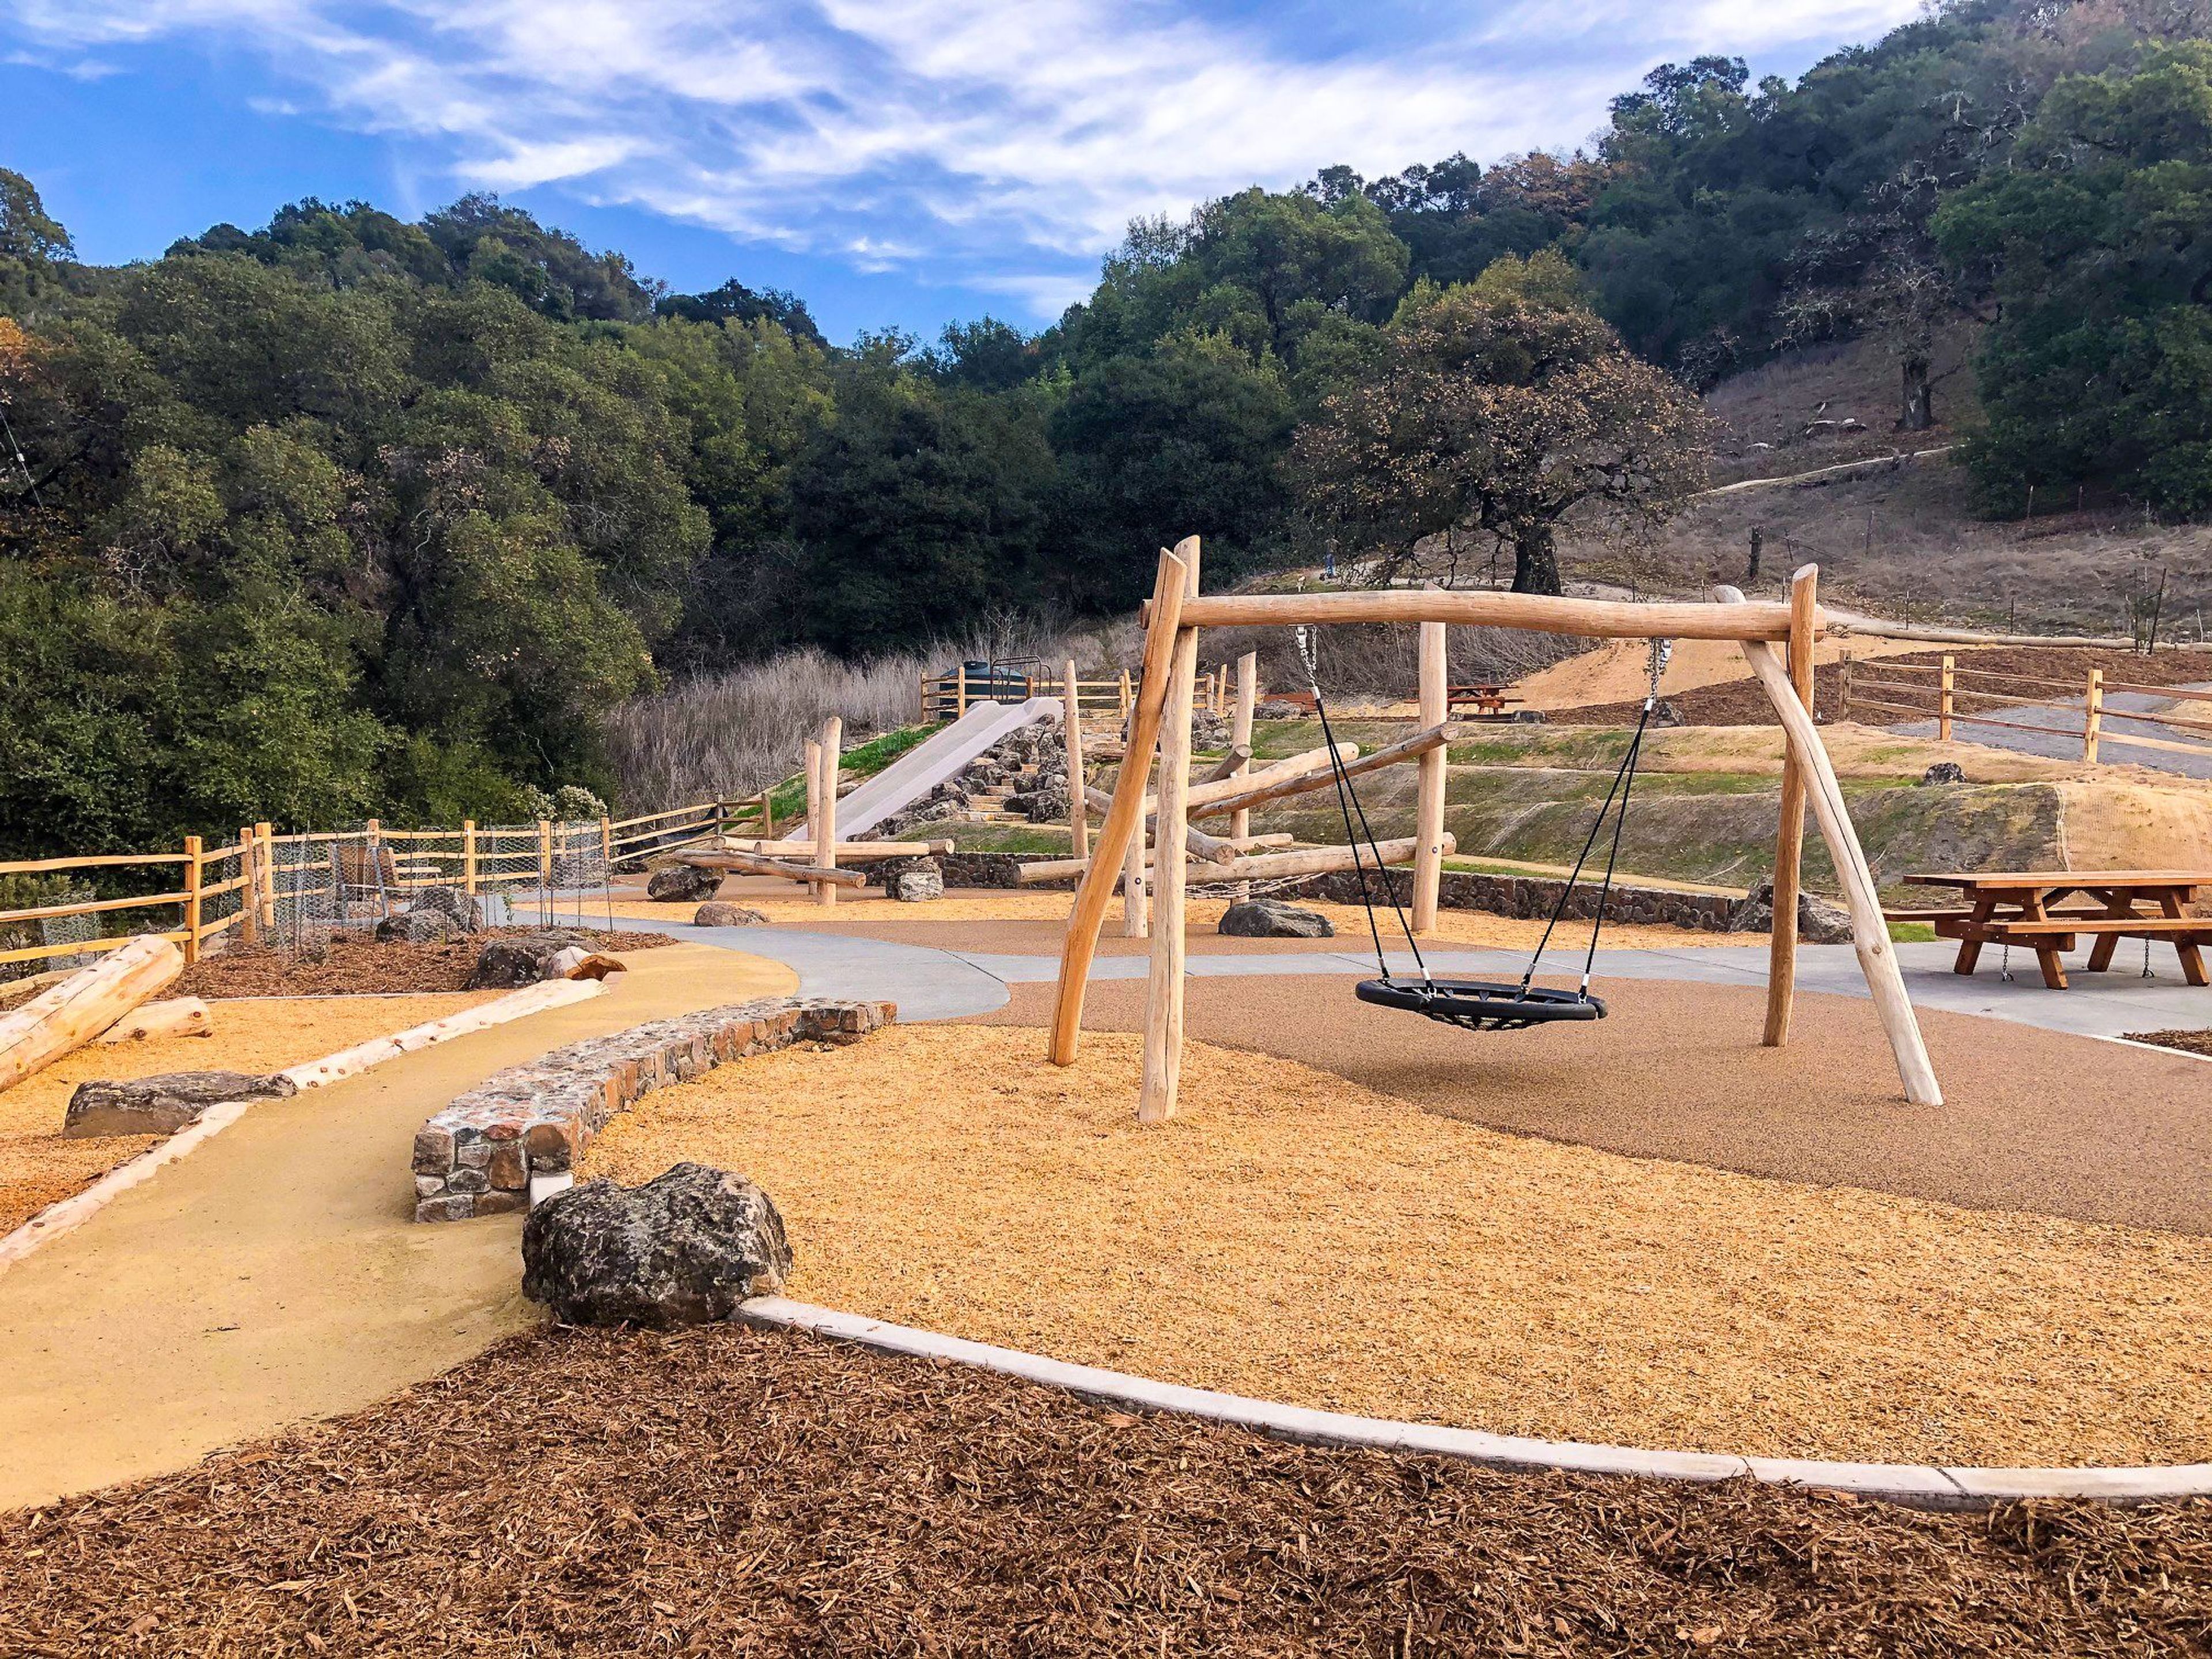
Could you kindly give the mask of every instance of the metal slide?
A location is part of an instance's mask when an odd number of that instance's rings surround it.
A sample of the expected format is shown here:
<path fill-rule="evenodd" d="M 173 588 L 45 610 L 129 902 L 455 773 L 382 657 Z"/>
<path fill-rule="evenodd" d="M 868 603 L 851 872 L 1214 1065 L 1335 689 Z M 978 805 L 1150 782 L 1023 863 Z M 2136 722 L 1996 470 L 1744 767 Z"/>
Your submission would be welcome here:
<path fill-rule="evenodd" d="M 1012 706 L 986 700 L 971 705 L 964 715 L 866 781 L 838 803 L 836 832 L 840 841 L 855 838 L 949 779 L 1012 732 L 1061 712 L 1062 704 L 1058 697 L 1036 697 Z M 811 825 L 803 822 L 786 830 L 780 839 L 794 842 L 811 839 Z"/>

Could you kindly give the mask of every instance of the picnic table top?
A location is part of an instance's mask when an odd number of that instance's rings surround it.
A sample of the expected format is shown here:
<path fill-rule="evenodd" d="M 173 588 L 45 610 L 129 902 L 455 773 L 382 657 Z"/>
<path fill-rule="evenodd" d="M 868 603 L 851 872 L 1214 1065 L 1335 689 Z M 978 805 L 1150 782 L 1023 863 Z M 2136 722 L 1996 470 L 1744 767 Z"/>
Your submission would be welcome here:
<path fill-rule="evenodd" d="M 2212 884 L 2212 870 L 2125 870 L 2002 872 L 1930 872 L 1909 874 L 1903 878 L 1908 884 L 1955 887 L 1969 890 L 2012 890 L 2049 888 L 2165 889 Z"/>

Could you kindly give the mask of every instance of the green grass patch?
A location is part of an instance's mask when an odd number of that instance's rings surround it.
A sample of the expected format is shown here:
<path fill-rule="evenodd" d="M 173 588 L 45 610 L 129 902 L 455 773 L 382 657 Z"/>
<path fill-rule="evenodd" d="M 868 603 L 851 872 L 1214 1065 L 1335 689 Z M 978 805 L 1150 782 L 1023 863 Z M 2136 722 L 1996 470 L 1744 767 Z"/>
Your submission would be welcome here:
<path fill-rule="evenodd" d="M 1887 924 L 1888 934 L 1892 941 L 1898 943 L 1933 943 L 1937 938 L 1934 925 L 1927 922 L 1892 921 Z"/>

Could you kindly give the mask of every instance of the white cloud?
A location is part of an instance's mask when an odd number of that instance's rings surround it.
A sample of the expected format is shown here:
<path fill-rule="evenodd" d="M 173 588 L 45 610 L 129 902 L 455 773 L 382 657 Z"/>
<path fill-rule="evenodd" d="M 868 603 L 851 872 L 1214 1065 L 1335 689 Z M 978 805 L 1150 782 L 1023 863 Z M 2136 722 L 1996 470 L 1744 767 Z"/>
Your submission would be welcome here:
<path fill-rule="evenodd" d="M 599 0 L 0 0 L 27 46 L 61 55 L 160 46 L 258 51 L 293 105 L 423 149 L 416 162 L 465 187 L 513 190 L 558 183 L 598 202 L 623 203 L 784 246 L 1009 293 L 1041 315 L 1073 293 L 1132 216 L 1171 210 L 1255 181 L 1281 186 L 1338 161 L 1374 173 L 1462 149 L 1477 156 L 1576 142 L 1601 118 L 1606 100 L 1662 58 L 1863 39 L 1915 13 L 1918 0 L 1698 0 L 1675 9 L 1613 0 L 1516 0 L 1468 9 L 1450 34 L 1434 33 L 1436 13 L 1409 0 L 1377 0 L 1363 53 L 1313 59 L 1292 21 L 1210 21 L 1152 0 L 669 0 L 650 6 Z"/>

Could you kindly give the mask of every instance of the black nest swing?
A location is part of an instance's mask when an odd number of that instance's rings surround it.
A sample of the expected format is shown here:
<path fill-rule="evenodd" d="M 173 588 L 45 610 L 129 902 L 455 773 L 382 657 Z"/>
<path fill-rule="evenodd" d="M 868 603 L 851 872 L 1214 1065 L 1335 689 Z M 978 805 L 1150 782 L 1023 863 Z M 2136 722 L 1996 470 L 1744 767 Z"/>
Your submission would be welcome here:
<path fill-rule="evenodd" d="M 1414 1013 L 1470 1031 L 1511 1031 L 1548 1024 L 1591 1021 L 1607 1018 L 1607 1006 L 1589 989 L 1632 785 L 1671 642 L 1652 641 L 1648 692 L 1634 732 L 1528 964 L 1517 982 L 1436 977 L 1429 973 L 1417 939 L 1384 866 L 1347 765 L 1336 744 L 1319 684 L 1314 630 L 1297 629 L 1297 647 L 1314 697 L 1376 953 L 1379 977 L 1358 981 L 1354 993 L 1362 1002 Z M 1609 814 L 1613 826 L 1581 979 L 1574 990 L 1533 983 L 1547 943 L 1566 909 Z M 1382 943 L 1366 862 L 1359 852 L 1363 840 L 1414 961 L 1418 977 L 1393 975 Z"/>

